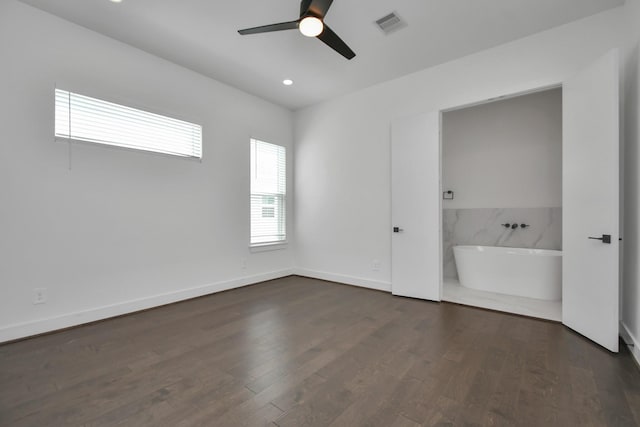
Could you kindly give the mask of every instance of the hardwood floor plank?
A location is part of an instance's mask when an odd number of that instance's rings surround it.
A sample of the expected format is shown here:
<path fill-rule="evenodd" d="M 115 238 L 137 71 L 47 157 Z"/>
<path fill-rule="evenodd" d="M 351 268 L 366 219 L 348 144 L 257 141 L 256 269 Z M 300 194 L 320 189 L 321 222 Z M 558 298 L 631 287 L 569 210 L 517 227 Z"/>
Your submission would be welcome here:
<path fill-rule="evenodd" d="M 412 421 L 401 415 L 400 416 L 399 415 L 391 426 L 392 427 L 418 427 L 421 425 L 417 423 L 413 421 Z"/>
<path fill-rule="evenodd" d="M 303 404 L 296 406 L 281 417 L 275 420 L 276 425 L 280 427 L 326 426 L 328 425 L 352 403 L 352 393 L 343 387 L 340 379 L 333 379 L 322 384 L 314 394 Z"/>
<path fill-rule="evenodd" d="M 628 403 L 633 414 L 636 425 L 640 425 L 640 393 L 633 391 L 625 391 L 625 396 Z"/>
<path fill-rule="evenodd" d="M 640 373 L 626 347 L 616 356 L 559 324 L 445 303 L 440 304 L 392 296 L 386 293 L 293 276 L 0 346 L 0 426 L 86 426 L 368 426 L 401 427 L 459 425 L 514 426 L 640 426 Z"/>
<path fill-rule="evenodd" d="M 494 426 L 515 425 L 518 421 L 518 414 L 517 410 L 518 396 L 525 368 L 524 348 L 518 343 L 511 339 L 510 351 L 506 350 L 505 358 L 496 387 L 490 395 L 487 405 L 487 410 L 484 416 L 483 425 Z"/>
<path fill-rule="evenodd" d="M 405 334 L 402 341 L 386 350 L 380 357 L 377 362 L 371 364 L 362 370 L 354 377 L 344 382 L 344 386 L 353 394 L 353 403 L 331 423 L 331 426 L 351 426 L 359 424 L 362 420 L 370 417 L 385 403 L 393 391 L 393 387 L 405 376 L 414 363 L 415 356 L 407 353 L 411 340 L 415 339 L 415 334 Z"/>
<path fill-rule="evenodd" d="M 572 386 L 571 391 L 571 405 L 573 416 L 573 422 L 583 425 L 606 425 L 602 416 L 601 406 L 592 372 L 583 368 L 572 366 L 570 369 L 570 377 Z"/>
<path fill-rule="evenodd" d="M 491 347 L 486 350 L 485 357 L 471 383 L 467 394 L 461 404 L 459 409 L 460 413 L 456 419 L 462 424 L 471 424 L 476 423 L 484 418 L 491 396 L 495 391 L 498 385 L 502 366 L 505 359 L 505 354 L 500 350 Z"/>
<path fill-rule="evenodd" d="M 461 404 L 459 403 L 440 395 L 430 408 L 429 414 L 422 425 L 427 426 L 437 426 L 454 425 L 459 413 Z"/>

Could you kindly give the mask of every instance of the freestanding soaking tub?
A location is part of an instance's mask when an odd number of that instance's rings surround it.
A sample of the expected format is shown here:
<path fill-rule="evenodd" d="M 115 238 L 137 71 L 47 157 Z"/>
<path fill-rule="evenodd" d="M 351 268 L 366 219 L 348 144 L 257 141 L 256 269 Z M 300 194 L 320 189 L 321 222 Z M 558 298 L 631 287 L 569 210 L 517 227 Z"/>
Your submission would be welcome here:
<path fill-rule="evenodd" d="M 556 301 L 561 300 L 562 290 L 561 284 L 562 272 L 562 251 L 551 250 L 477 246 L 454 246 L 453 251 L 461 286 L 478 290 L 545 300 Z"/>

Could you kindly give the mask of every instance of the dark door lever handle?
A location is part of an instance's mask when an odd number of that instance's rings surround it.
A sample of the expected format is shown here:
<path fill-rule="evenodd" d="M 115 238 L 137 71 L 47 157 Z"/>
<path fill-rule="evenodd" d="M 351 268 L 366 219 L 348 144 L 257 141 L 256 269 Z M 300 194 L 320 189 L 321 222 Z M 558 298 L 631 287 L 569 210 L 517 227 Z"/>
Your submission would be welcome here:
<path fill-rule="evenodd" d="M 405 231 L 402 228 L 398 227 L 393 227 L 393 232 L 395 233 L 399 233 Z"/>
<path fill-rule="evenodd" d="M 597 240 L 599 240 L 606 244 L 611 244 L 611 235 L 609 235 L 603 234 L 602 237 L 588 237 L 588 239 Z"/>

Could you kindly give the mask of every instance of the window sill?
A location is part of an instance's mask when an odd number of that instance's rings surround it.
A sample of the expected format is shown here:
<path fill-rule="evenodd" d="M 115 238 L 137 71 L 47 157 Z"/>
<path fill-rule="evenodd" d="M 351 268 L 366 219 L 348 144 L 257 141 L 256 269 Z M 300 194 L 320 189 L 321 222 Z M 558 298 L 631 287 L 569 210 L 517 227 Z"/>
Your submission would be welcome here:
<path fill-rule="evenodd" d="M 249 248 L 251 253 L 265 252 L 268 251 L 282 250 L 287 248 L 288 242 L 285 241 L 283 242 L 268 243 L 251 245 Z"/>

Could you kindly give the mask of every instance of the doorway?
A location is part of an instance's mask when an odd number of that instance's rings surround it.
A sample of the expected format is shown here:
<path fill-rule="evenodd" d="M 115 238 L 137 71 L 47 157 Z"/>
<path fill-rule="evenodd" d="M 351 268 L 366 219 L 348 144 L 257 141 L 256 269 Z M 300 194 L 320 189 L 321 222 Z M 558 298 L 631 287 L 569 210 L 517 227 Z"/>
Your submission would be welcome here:
<path fill-rule="evenodd" d="M 620 203 L 619 178 L 619 52 L 614 49 L 573 75 L 555 85 L 562 87 L 562 323 L 613 352 L 618 352 L 619 272 L 619 211 Z M 392 291 L 394 295 L 437 301 L 441 301 L 443 280 L 442 197 L 447 190 L 441 186 L 441 111 L 435 111 L 395 120 L 391 127 L 391 267 Z M 512 218 L 521 227 L 520 219 Z"/>
<path fill-rule="evenodd" d="M 561 321 L 562 245 L 562 87 L 557 87 L 449 110 L 442 112 L 441 165 L 443 195 L 441 220 L 442 238 L 442 300 L 557 321 Z"/>

